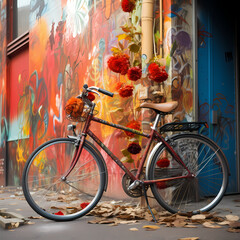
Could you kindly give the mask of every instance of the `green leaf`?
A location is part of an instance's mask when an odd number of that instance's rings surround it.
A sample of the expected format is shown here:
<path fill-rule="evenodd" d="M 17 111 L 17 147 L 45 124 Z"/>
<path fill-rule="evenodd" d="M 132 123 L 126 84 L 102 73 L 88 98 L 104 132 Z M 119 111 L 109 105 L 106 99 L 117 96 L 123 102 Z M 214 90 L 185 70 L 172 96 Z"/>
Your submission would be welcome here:
<path fill-rule="evenodd" d="M 131 44 L 129 47 L 129 49 L 131 52 L 138 53 L 140 48 L 140 46 L 136 44 Z"/>
<path fill-rule="evenodd" d="M 121 162 L 126 163 L 133 163 L 134 161 L 131 157 L 130 155 L 129 157 L 125 157 L 121 158 Z"/>
<path fill-rule="evenodd" d="M 138 60 L 134 60 L 133 64 L 134 68 L 135 66 L 139 66 L 141 64 Z"/>
<path fill-rule="evenodd" d="M 122 149 L 121 151 L 124 156 L 126 157 L 130 157 L 131 156 L 127 149 Z"/>

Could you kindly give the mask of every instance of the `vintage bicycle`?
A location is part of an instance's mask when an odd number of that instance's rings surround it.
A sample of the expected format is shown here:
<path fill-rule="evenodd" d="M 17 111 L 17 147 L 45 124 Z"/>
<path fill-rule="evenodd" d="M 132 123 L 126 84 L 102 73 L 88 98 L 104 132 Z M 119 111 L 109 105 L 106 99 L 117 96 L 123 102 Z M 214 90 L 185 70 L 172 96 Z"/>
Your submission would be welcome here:
<path fill-rule="evenodd" d="M 199 133 L 200 129 L 207 127 L 207 123 L 203 122 L 169 123 L 159 127 L 161 117 L 172 112 L 179 105 L 176 101 L 161 103 L 142 103 L 140 107 L 152 109 L 157 113 L 150 134 L 120 125 L 111 123 L 96 117 L 95 112 L 96 103 L 89 100 L 90 93 L 103 94 L 113 97 L 113 93 L 97 87 L 89 87 L 85 84 L 80 95 L 76 97 L 80 102 L 78 113 L 68 112 L 69 118 L 76 122 L 83 122 L 83 130 L 76 135 L 75 125 L 70 125 L 68 129 L 72 131 L 72 135 L 65 138 L 58 138 L 46 142 L 33 151 L 26 163 L 23 173 L 22 186 L 25 197 L 30 206 L 39 214 L 46 218 L 57 221 L 68 221 L 84 216 L 92 210 L 100 200 L 103 194 L 107 190 L 108 178 L 107 166 L 101 153 L 92 142 L 97 143 L 125 173 L 122 179 L 122 185 L 125 192 L 132 197 L 140 197 L 144 195 L 150 210 L 147 193 L 151 189 L 154 197 L 160 205 L 171 213 L 182 212 L 190 212 L 194 214 L 211 210 L 220 202 L 226 190 L 228 182 L 229 168 L 226 158 L 219 146 L 210 139 Z M 128 169 L 100 140 L 89 128 L 92 121 L 139 135 L 148 139 L 141 161 L 137 169 Z M 91 141 L 87 139 L 87 137 L 91 137 Z"/>

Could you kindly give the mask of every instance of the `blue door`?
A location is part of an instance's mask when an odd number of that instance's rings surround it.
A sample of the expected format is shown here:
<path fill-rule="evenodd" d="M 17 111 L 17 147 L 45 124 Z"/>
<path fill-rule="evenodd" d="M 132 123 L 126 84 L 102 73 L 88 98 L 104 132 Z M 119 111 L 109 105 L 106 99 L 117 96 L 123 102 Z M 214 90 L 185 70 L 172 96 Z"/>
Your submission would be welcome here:
<path fill-rule="evenodd" d="M 209 128 L 205 133 L 219 145 L 224 152 L 228 160 L 231 175 L 229 180 L 228 193 L 237 192 L 237 170 L 236 137 L 235 94 L 235 48 L 234 37 L 235 33 L 234 28 L 234 22 L 231 14 L 226 15 L 227 10 L 222 8 L 217 0 L 202 0 L 198 2 L 197 10 L 198 18 L 198 85 L 199 107 L 199 120 L 206 121 L 209 123 Z"/>

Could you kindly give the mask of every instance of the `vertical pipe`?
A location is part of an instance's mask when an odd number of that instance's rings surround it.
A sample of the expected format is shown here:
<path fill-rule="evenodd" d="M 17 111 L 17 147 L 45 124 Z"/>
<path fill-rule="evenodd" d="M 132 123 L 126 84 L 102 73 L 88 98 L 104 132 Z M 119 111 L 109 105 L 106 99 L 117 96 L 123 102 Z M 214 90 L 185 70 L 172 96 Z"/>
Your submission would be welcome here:
<path fill-rule="evenodd" d="M 141 19 L 142 25 L 142 55 L 143 55 L 147 56 L 145 60 L 147 64 L 149 61 L 153 56 L 153 14 L 154 0 L 143 0 L 142 3 L 142 15 Z"/>

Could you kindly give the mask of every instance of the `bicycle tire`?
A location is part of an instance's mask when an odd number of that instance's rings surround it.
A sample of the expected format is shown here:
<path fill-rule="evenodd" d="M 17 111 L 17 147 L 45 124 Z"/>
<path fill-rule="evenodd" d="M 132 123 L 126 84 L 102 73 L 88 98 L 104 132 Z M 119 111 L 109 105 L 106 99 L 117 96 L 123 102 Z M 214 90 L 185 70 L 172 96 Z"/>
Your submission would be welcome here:
<path fill-rule="evenodd" d="M 74 139 L 66 138 L 57 138 L 49 141 L 43 144 L 33 151 L 24 168 L 22 182 L 23 192 L 27 201 L 34 211 L 46 218 L 57 221 L 69 221 L 83 216 L 93 209 L 101 198 L 103 193 L 106 188 L 107 180 L 107 170 L 101 155 L 91 143 L 86 140 L 85 141 L 81 155 L 76 165 L 67 178 L 63 181 L 62 177 L 69 168 L 74 153 L 77 148 Z"/>
<path fill-rule="evenodd" d="M 178 179 L 151 184 L 151 189 L 155 198 L 160 205 L 171 213 L 189 213 L 196 214 L 212 210 L 222 199 L 227 188 L 229 171 L 225 156 L 218 145 L 211 140 L 203 135 L 186 133 L 175 135 L 169 138 L 168 142 L 194 175 L 194 177 Z M 155 153 L 149 166 L 147 176 L 149 180 L 181 176 L 187 175 L 187 171 L 176 162 L 163 144 L 161 144 Z"/>

